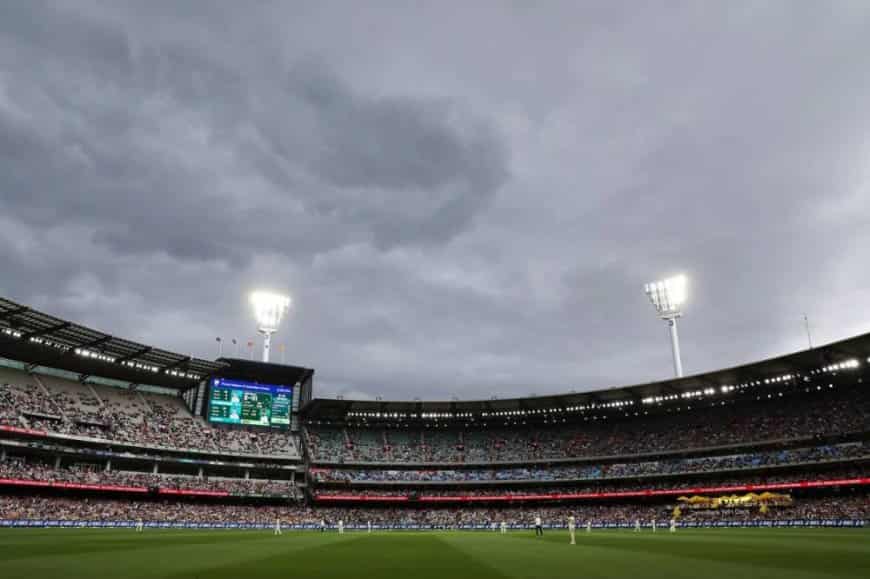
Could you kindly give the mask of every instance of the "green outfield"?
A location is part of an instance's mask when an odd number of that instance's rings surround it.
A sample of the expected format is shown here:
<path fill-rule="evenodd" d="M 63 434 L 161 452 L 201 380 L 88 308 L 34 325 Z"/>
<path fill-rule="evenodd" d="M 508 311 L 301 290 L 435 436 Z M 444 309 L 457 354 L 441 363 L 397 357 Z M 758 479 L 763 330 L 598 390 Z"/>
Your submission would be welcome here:
<path fill-rule="evenodd" d="M 704 579 L 845 577 L 870 578 L 870 532 L 863 530 L 758 529 L 685 530 L 673 535 L 664 532 L 635 534 L 629 531 L 603 531 L 578 534 L 578 545 L 570 546 L 566 532 L 551 532 L 543 539 L 536 539 L 531 532 L 516 532 L 505 535 L 465 532 L 348 534 L 297 532 L 275 537 L 266 532 L 148 531 L 140 536 L 128 530 L 25 529 L 0 531 L 0 575 L 3 579 L 142 578 L 213 579 L 236 578 L 351 578 L 358 577 L 428 579 L 478 578 L 557 578 L 626 577 L 641 579 L 656 577 Z"/>

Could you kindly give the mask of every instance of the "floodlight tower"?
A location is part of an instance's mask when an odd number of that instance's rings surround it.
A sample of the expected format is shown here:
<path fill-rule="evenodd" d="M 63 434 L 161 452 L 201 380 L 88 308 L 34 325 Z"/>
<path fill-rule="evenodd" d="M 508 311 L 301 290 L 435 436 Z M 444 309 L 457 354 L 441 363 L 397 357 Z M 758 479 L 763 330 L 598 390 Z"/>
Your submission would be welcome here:
<path fill-rule="evenodd" d="M 272 334 L 277 331 L 283 316 L 289 308 L 291 301 L 289 297 L 268 292 L 256 291 L 251 294 L 250 299 L 255 311 L 255 315 L 258 325 L 258 332 L 264 335 L 262 361 L 269 363 L 271 339 Z"/>
<path fill-rule="evenodd" d="M 672 348 L 674 369 L 676 377 L 682 377 L 683 375 L 677 327 L 677 318 L 682 316 L 681 306 L 686 302 L 688 281 L 686 276 L 682 274 L 662 280 L 645 284 L 645 292 L 655 308 L 660 318 L 668 322 Z"/>

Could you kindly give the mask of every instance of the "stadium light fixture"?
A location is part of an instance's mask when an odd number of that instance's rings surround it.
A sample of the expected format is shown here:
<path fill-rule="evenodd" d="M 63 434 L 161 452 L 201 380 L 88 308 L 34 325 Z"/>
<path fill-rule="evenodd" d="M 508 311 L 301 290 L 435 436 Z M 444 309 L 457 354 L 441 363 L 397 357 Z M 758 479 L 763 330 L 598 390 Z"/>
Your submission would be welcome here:
<path fill-rule="evenodd" d="M 645 284 L 645 292 L 658 313 L 659 317 L 668 323 L 671 340 L 674 370 L 676 377 L 682 377 L 683 373 L 677 327 L 677 318 L 682 316 L 682 307 L 687 298 L 688 280 L 686 276 L 681 274 L 667 279 Z"/>
<path fill-rule="evenodd" d="M 263 347 L 262 362 L 269 362 L 271 341 L 272 334 L 276 332 L 284 315 L 289 309 L 291 302 L 290 298 L 283 295 L 262 291 L 256 291 L 251 294 L 250 299 L 255 311 L 255 315 L 258 326 L 258 332 L 263 334 Z"/>

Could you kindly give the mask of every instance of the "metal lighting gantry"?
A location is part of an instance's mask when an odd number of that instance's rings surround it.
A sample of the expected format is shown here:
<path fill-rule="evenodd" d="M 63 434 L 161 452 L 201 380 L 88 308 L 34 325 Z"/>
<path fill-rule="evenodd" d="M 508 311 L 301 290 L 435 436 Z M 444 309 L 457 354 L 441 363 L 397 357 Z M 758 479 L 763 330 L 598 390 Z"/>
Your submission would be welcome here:
<path fill-rule="evenodd" d="M 660 318 L 666 320 L 669 326 L 673 357 L 673 364 L 676 377 L 682 377 L 683 373 L 677 327 L 677 318 L 682 316 L 681 306 L 686 302 L 687 294 L 688 278 L 682 274 L 662 280 L 645 284 L 645 292 L 654 306 Z"/>
<path fill-rule="evenodd" d="M 250 300 L 254 307 L 259 333 L 263 334 L 263 347 L 262 362 L 269 362 L 270 354 L 271 336 L 277 330 L 284 315 L 289 309 L 291 302 L 289 297 L 265 291 L 256 291 L 251 294 Z"/>

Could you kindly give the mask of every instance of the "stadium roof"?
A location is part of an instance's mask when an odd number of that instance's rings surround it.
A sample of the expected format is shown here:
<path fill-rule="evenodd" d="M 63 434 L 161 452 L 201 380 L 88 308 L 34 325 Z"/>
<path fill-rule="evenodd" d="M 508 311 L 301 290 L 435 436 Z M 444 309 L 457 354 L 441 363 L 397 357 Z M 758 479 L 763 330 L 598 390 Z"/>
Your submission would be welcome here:
<path fill-rule="evenodd" d="M 300 385 L 304 384 L 312 379 L 315 371 L 309 368 L 297 366 L 262 362 L 261 361 L 222 357 L 216 361 L 224 365 L 220 373 L 222 376 L 267 383 Z"/>
<path fill-rule="evenodd" d="M 205 360 L 124 339 L 47 314 L 4 298 L 0 298 L 0 355 L 35 365 L 62 369 L 86 375 L 94 375 L 136 383 L 161 385 L 177 388 L 189 388 L 198 381 L 226 367 L 226 362 Z"/>
<path fill-rule="evenodd" d="M 861 376 L 870 364 L 870 333 L 826 345 L 753 363 L 677 379 L 592 391 L 520 398 L 460 401 L 374 401 L 331 399 L 314 399 L 302 409 L 303 414 L 313 419 L 342 420 L 348 417 L 375 417 L 379 414 L 386 419 L 395 414 L 399 419 L 458 418 L 469 415 L 499 416 L 548 410 L 575 411 L 606 409 L 620 409 L 658 403 L 664 400 L 686 400 L 741 391 L 748 388 L 802 383 L 847 372 L 858 372 Z"/>

